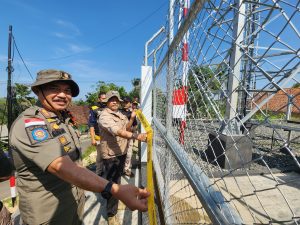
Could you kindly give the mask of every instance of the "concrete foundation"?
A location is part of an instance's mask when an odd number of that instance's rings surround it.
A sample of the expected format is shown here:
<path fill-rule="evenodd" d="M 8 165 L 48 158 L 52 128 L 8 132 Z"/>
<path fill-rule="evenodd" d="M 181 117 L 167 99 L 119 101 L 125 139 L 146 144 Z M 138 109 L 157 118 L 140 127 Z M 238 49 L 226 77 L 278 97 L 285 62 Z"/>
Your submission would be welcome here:
<path fill-rule="evenodd" d="M 205 152 L 208 158 L 209 162 L 220 165 L 223 169 L 234 169 L 241 168 L 246 166 L 245 164 L 252 160 L 252 144 L 251 140 L 247 137 L 243 135 L 227 136 L 229 135 L 219 134 L 214 132 L 209 134 L 208 144 L 208 148 Z"/>

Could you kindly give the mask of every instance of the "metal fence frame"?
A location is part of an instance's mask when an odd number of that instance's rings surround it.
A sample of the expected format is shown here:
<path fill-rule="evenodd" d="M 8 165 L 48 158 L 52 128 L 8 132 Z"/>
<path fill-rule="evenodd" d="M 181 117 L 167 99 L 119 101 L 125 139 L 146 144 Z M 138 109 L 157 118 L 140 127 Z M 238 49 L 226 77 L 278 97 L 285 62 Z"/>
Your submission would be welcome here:
<path fill-rule="evenodd" d="M 169 30 L 168 39 L 164 39 L 158 45 L 149 55 L 145 52 L 145 62 L 149 56 L 153 56 L 153 121 L 154 131 L 160 135 L 167 144 L 165 157 L 168 164 L 171 162 L 173 156 L 181 169 L 209 217 L 210 221 L 214 224 L 244 224 L 243 220 L 240 215 L 219 190 L 214 187 L 216 182 L 212 182 L 205 172 L 199 166 L 192 162 L 185 148 L 175 138 L 172 130 L 174 125 L 172 116 L 173 104 L 172 104 L 175 82 L 174 78 L 176 69 L 175 60 L 175 55 L 182 40 L 193 24 L 207 0 L 195 0 L 190 8 L 189 14 L 181 23 L 174 36 L 173 32 L 174 26 L 173 16 L 175 4 L 182 4 L 183 1 L 170 0 L 169 23 Z M 298 61 L 292 70 L 287 73 L 280 79 L 275 81 L 270 75 L 264 74 L 273 86 L 273 89 L 264 87 L 264 93 L 271 92 L 271 94 L 260 102 L 255 102 L 251 99 L 255 106 L 241 118 L 237 118 L 239 85 L 240 79 L 236 74 L 240 74 L 240 69 L 242 65 L 243 56 L 246 55 L 251 59 L 251 54 L 245 53 L 243 43 L 244 35 L 250 35 L 247 33 L 243 34 L 246 24 L 245 20 L 246 10 L 245 4 L 250 2 L 264 4 L 258 0 L 251 1 L 235 0 L 232 9 L 238 12 L 233 22 L 232 40 L 234 40 L 230 54 L 229 66 L 230 68 L 228 80 L 228 97 L 224 116 L 221 116 L 219 107 L 215 108 L 210 96 L 206 95 L 205 88 L 200 85 L 199 89 L 212 107 L 220 124 L 219 130 L 220 134 L 232 136 L 237 135 L 241 135 L 241 127 L 247 131 L 245 137 L 252 138 L 246 126 L 247 122 L 260 110 L 263 114 L 262 107 L 275 96 L 275 92 L 282 90 L 284 86 L 292 80 L 299 82 L 295 77 L 299 74 L 300 68 L 299 53 L 298 56 Z M 165 205 L 164 209 L 166 214 L 173 215 L 170 199 L 163 196 L 169 196 L 168 189 L 165 184 L 170 182 L 171 171 L 165 171 L 164 177 L 159 162 L 159 157 L 155 151 L 156 143 L 154 139 L 154 156 L 153 154 L 154 168 L 158 180 L 166 182 L 158 182 L 159 189 L 165 192 L 160 194 Z M 162 121 L 157 115 L 157 93 L 156 84 L 159 83 L 158 77 L 161 73 L 166 75 L 166 102 L 165 117 Z M 168 41 L 168 49 L 163 51 L 165 56 L 159 62 L 158 68 L 156 68 L 157 59 L 156 55 Z M 287 119 L 289 118 L 293 96 L 288 95 L 289 98 Z M 251 96 L 251 90 L 248 79 L 246 82 L 247 89 L 244 90 L 247 96 Z M 273 129 L 272 144 L 273 145 L 274 132 L 277 127 L 271 123 L 266 125 Z M 165 218 L 166 224 L 173 223 L 169 218 Z M 300 164 L 294 156 L 296 166 L 300 168 Z M 300 216 L 295 215 L 292 219 L 297 224 L 297 218 Z M 249 46 L 254 46 L 254 41 L 250 40 Z M 283 11 L 283 16 L 290 20 Z M 242 162 L 245 166 L 249 162 Z M 220 0 L 220 2 L 228 2 L 225 0 Z M 298 140 L 297 135 L 293 140 Z M 274 4 L 276 9 L 277 0 Z M 297 34 L 297 28 L 293 27 L 296 32 Z M 264 115 L 267 121 L 268 116 Z M 281 140 L 284 139 L 278 134 Z M 170 168 L 171 164 L 165 167 Z M 298 4 L 298 14 L 299 12 L 299 2 Z M 292 155 L 292 150 L 288 149 Z M 230 174 L 237 169 L 233 169 Z M 259 126 L 264 125 L 261 122 Z M 253 160 L 251 161 L 259 160 L 262 158 Z M 266 72 L 261 69 L 262 73 Z M 300 106 L 296 106 L 298 110 Z"/>

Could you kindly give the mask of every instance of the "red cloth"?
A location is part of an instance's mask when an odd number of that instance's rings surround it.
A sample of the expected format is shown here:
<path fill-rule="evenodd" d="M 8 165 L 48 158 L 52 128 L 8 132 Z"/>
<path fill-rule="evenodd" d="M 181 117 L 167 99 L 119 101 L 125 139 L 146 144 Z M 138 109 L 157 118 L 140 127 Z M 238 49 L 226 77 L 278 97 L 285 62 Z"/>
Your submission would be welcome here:
<path fill-rule="evenodd" d="M 187 103 L 187 87 L 186 86 L 179 89 L 174 90 L 173 93 L 172 104 L 175 105 L 183 105 Z"/>

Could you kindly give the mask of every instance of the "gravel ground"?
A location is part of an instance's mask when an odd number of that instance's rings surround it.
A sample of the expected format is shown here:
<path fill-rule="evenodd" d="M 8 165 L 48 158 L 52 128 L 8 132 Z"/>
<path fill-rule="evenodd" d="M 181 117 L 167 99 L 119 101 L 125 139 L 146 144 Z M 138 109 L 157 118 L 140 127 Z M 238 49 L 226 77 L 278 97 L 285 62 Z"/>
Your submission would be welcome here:
<path fill-rule="evenodd" d="M 252 143 L 252 160 L 245 168 L 241 168 L 231 172 L 235 174 L 245 174 L 245 172 L 257 174 L 261 173 L 288 172 L 293 171 L 300 172 L 300 135 L 299 124 L 293 124 L 281 122 L 273 122 L 275 123 L 263 125 L 265 124 L 256 125 L 249 128 L 248 136 Z M 188 121 L 185 131 L 185 143 L 184 147 L 191 157 L 191 160 L 199 166 L 205 171 L 207 175 L 214 176 L 217 174 L 223 175 L 231 171 L 226 170 L 215 164 L 207 162 L 205 152 L 208 146 L 208 135 L 210 131 L 217 130 L 217 123 L 210 123 L 197 120 L 199 121 Z M 156 142 L 157 146 L 161 146 L 162 149 L 165 148 L 164 140 L 156 136 Z M 295 128 L 296 132 L 292 130 L 288 142 L 288 131 L 283 129 L 288 127 Z M 179 133 L 178 129 L 174 129 L 173 132 L 175 139 L 179 140 Z"/>

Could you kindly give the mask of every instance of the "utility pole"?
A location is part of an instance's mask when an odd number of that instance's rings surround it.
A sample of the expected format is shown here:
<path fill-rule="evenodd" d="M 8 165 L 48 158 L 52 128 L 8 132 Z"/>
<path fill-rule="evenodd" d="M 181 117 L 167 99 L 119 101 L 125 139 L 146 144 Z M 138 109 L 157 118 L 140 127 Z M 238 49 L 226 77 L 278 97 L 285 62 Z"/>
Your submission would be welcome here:
<path fill-rule="evenodd" d="M 11 79 L 11 75 L 13 70 L 12 63 L 11 53 L 12 37 L 12 27 L 10 24 L 9 28 L 9 32 L 8 47 L 8 63 L 7 70 L 8 74 L 7 89 L 7 108 L 8 118 L 7 126 L 9 132 L 12 124 L 12 92 Z"/>
<path fill-rule="evenodd" d="M 11 54 L 12 38 L 12 27 L 10 24 L 9 29 L 8 49 L 8 63 L 7 70 L 8 74 L 7 89 L 7 124 L 8 134 L 9 132 L 13 121 L 12 114 L 12 92 L 11 79 L 11 75 L 13 71 Z M 10 178 L 10 188 L 11 194 L 12 206 L 14 207 L 15 202 L 16 200 L 16 196 L 15 175 L 12 175 Z M 10 141 L 8 137 L 8 148 L 10 154 L 11 152 L 10 145 Z"/>

